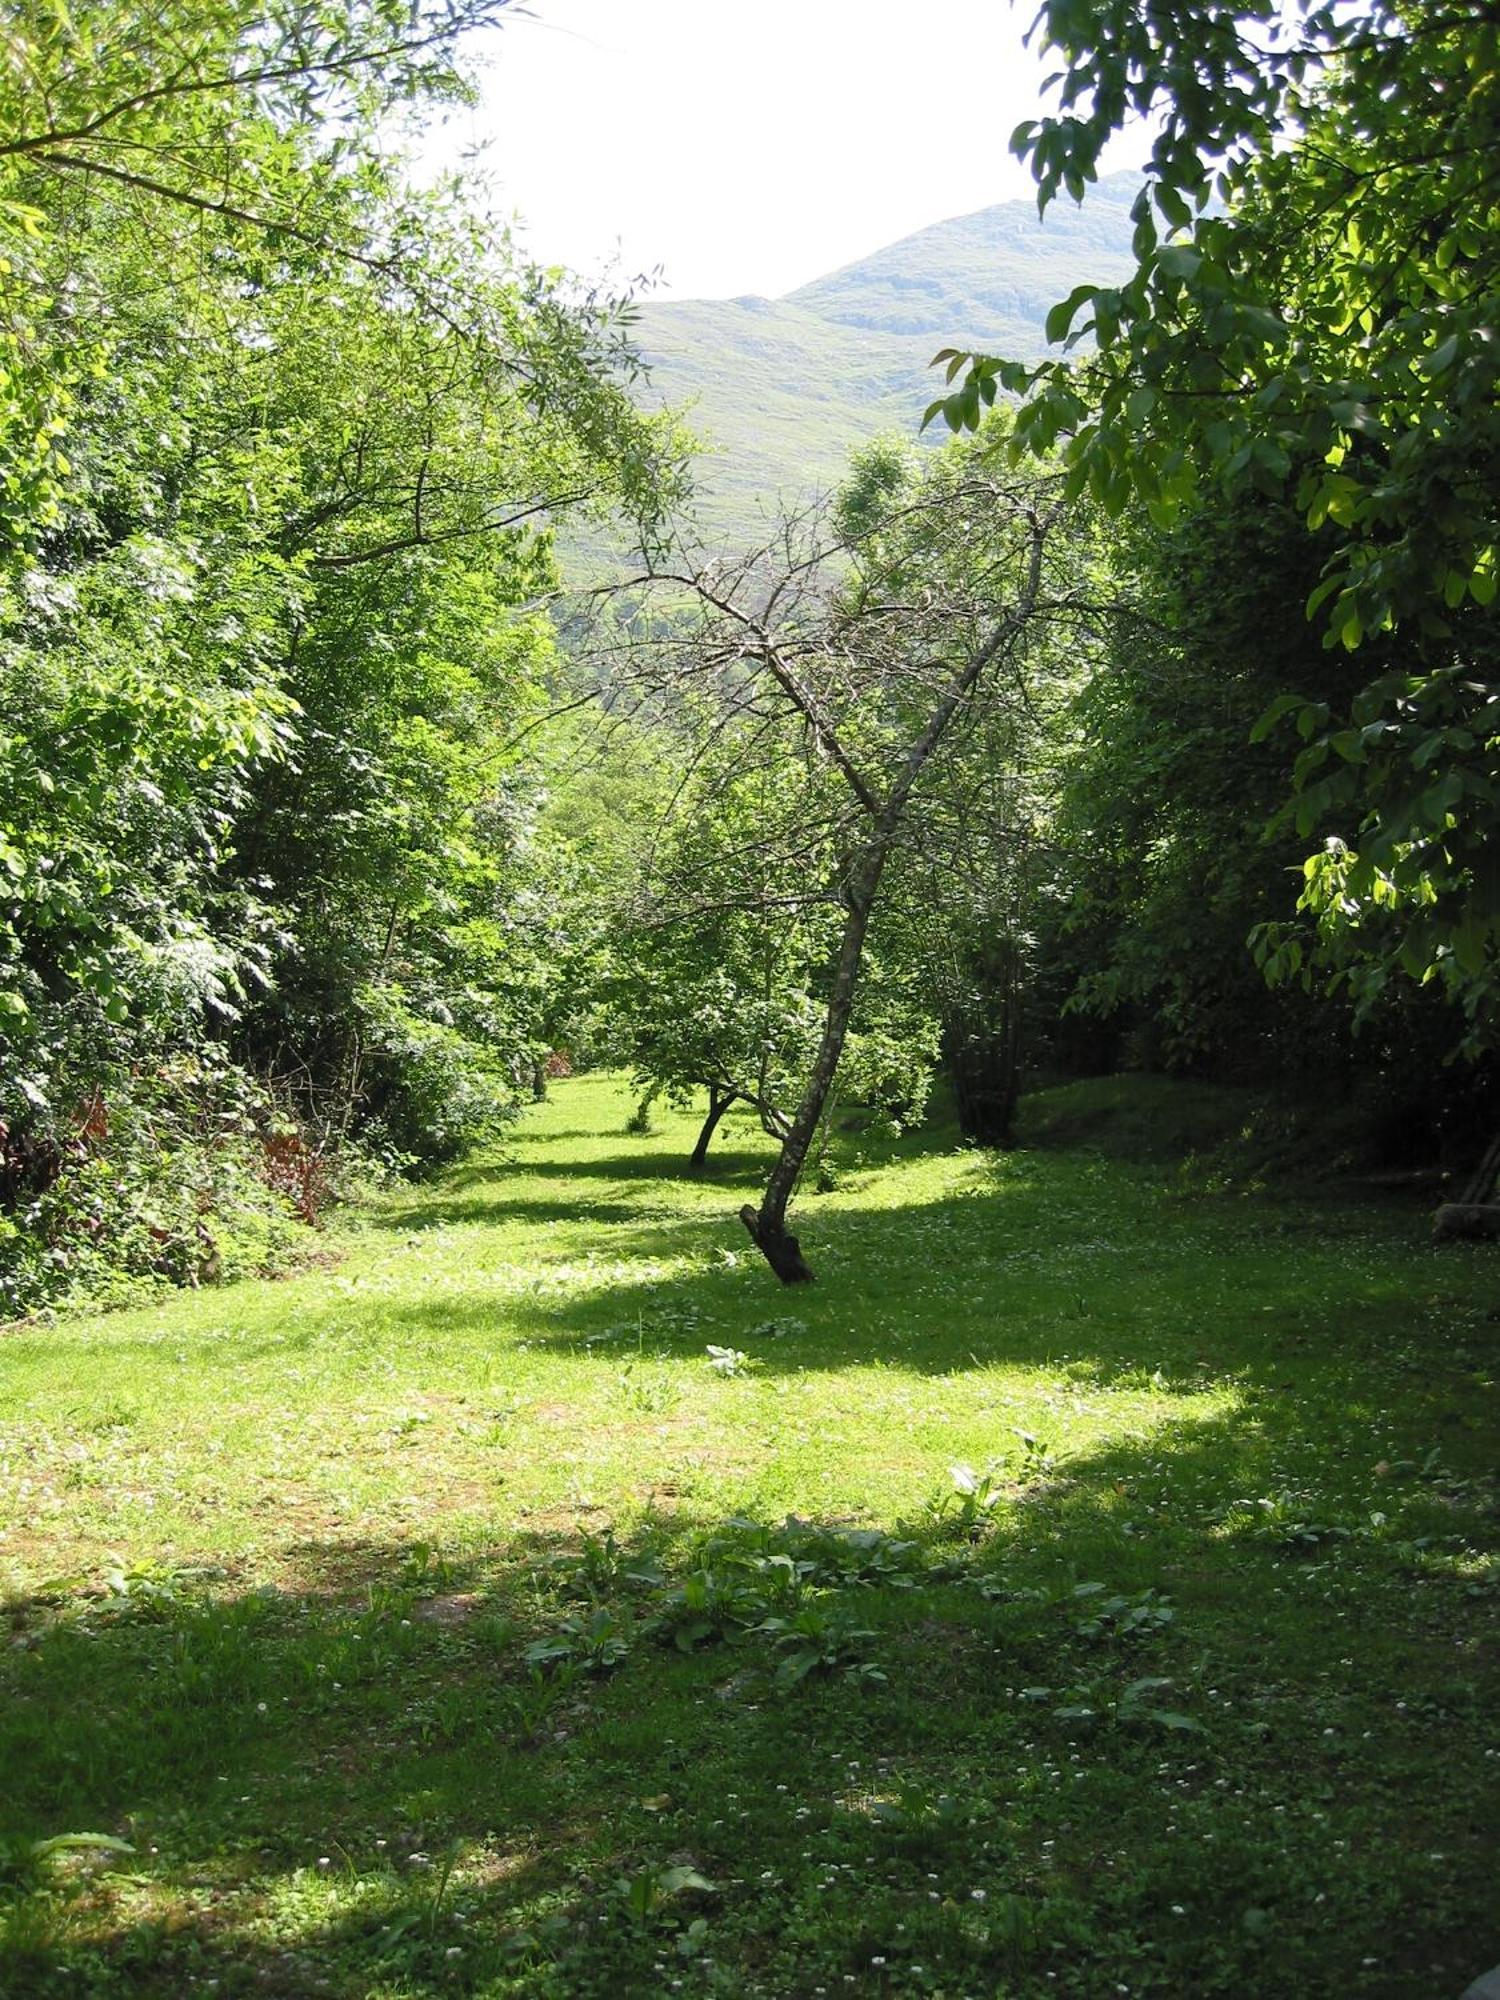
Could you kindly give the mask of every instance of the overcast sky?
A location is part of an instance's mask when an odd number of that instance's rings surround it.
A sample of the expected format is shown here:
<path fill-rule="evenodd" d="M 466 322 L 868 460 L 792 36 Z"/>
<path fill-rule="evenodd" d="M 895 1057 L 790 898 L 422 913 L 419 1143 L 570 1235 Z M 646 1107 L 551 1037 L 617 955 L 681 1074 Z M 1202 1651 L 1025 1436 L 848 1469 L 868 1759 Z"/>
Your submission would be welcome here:
<path fill-rule="evenodd" d="M 997 0 L 529 0 L 530 18 L 517 15 L 486 46 L 483 108 L 455 115 L 426 149 L 436 157 L 480 143 L 503 207 L 520 213 L 531 253 L 593 275 L 615 258 L 627 276 L 661 267 L 673 297 L 777 295 L 931 222 L 1031 192 L 1030 176 L 1008 153 L 1010 131 L 1038 109 L 1044 64 L 1020 45 L 1033 6 Z M 1111 159 L 1110 166 L 1135 165 L 1144 149 L 1137 140 Z"/>

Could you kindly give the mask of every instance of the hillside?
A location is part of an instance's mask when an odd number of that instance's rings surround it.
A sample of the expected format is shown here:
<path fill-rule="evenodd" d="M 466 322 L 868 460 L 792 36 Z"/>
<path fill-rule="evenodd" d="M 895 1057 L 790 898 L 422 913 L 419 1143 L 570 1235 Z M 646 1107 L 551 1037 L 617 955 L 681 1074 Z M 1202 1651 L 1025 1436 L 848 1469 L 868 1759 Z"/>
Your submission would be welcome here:
<path fill-rule="evenodd" d="M 1045 312 L 1078 282 L 1123 277 L 1129 265 L 1129 207 L 1138 183 L 1132 174 L 1101 182 L 1084 209 L 1058 203 L 1041 223 L 1031 200 L 1008 202 L 932 225 L 780 298 L 647 303 L 641 309 L 639 343 L 652 367 L 651 399 L 685 409 L 708 448 L 698 467 L 700 517 L 709 536 L 737 543 L 751 542 L 780 497 L 796 501 L 837 482 L 851 449 L 883 431 L 916 433 L 922 410 L 937 390 L 928 364 L 938 346 L 971 344 L 1025 356 L 1042 351 Z"/>

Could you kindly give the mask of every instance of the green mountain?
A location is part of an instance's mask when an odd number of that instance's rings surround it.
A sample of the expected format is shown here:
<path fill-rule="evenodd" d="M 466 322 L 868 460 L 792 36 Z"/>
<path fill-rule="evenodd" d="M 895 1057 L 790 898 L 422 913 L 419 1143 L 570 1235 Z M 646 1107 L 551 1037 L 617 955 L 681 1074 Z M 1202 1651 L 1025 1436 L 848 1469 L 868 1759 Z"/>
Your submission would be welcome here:
<path fill-rule="evenodd" d="M 837 484 L 851 450 L 884 431 L 915 435 L 924 409 L 942 385 L 928 366 L 936 349 L 948 344 L 1028 357 L 1043 351 L 1045 312 L 1079 282 L 1121 280 L 1131 267 L 1129 209 L 1139 182 L 1127 173 L 1099 183 L 1082 209 L 1056 203 L 1042 223 L 1031 201 L 1010 201 L 928 227 L 776 300 L 754 297 L 712 301 L 648 302 L 641 307 L 637 343 L 651 365 L 651 400 L 683 409 L 707 448 L 697 467 L 699 520 L 710 539 L 741 545 L 755 540 L 782 500 L 794 503 Z"/>

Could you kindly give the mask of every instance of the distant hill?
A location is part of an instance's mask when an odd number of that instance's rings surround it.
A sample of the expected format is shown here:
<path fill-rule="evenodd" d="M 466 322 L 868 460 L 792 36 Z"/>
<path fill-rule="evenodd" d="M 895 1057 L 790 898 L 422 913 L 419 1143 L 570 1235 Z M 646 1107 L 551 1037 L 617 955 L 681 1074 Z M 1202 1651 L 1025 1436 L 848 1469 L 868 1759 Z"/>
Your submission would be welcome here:
<path fill-rule="evenodd" d="M 942 386 L 927 366 L 940 346 L 977 347 L 1027 358 L 1042 352 L 1047 309 L 1080 282 L 1121 280 L 1131 267 L 1129 209 L 1139 182 L 1129 173 L 1100 182 L 1081 209 L 1060 201 L 1040 223 L 1033 201 L 1011 201 L 930 226 L 776 300 L 753 297 L 717 301 L 647 302 L 641 308 L 637 342 L 652 368 L 651 400 L 689 409 L 689 420 L 711 448 L 698 465 L 699 517 L 710 536 L 737 545 L 752 541 L 781 498 L 794 501 L 837 484 L 851 450 L 881 432 L 916 433 L 922 411 Z"/>

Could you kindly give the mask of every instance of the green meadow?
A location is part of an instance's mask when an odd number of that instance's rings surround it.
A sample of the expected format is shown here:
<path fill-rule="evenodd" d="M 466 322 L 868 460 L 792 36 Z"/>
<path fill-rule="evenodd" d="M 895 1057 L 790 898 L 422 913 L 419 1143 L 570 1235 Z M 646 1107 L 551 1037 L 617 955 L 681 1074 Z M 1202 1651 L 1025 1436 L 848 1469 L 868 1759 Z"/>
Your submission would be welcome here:
<path fill-rule="evenodd" d="M 948 1133 L 842 1132 L 828 1191 L 803 1198 L 799 1225 L 819 1282 L 780 1291 L 733 1218 L 769 1157 L 756 1127 L 730 1118 L 705 1178 L 684 1170 L 696 1120 L 669 1112 L 633 1138 L 624 1082 L 588 1076 L 559 1083 L 502 1153 L 392 1197 L 295 1278 L 178 1294 L 127 1312 L 21 1324 L 1 1334 L 0 1992 L 10 1995 L 899 1995 L 1452 1995 L 1500 1957 L 1500 1535 L 1496 1482 L 1500 1323 L 1492 1250 L 1433 1246 L 1420 1209 L 1319 1194 L 1229 1191 L 1188 1162 L 1130 1163 L 1066 1131 L 1067 1091 L 1033 1102 L 1033 1147 L 986 1154 Z"/>

